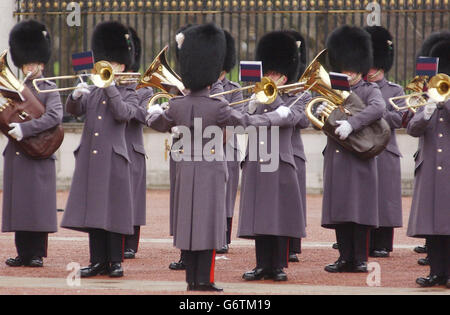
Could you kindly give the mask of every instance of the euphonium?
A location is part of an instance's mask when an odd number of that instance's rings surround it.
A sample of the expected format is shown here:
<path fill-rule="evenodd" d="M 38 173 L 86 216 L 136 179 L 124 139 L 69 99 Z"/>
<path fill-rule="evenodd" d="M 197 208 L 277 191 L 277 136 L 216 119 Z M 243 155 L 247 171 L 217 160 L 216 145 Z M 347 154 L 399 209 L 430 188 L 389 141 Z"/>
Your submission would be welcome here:
<path fill-rule="evenodd" d="M 169 65 L 166 58 L 166 53 L 168 49 L 168 44 L 162 50 L 155 58 L 142 77 L 137 87 L 137 89 L 147 86 L 157 88 L 163 91 L 155 94 L 151 97 L 147 106 L 148 107 L 154 105 L 157 100 L 161 98 L 171 98 L 178 95 L 184 95 L 185 88 L 178 74 L 173 71 Z"/>
<path fill-rule="evenodd" d="M 390 103 L 397 111 L 409 110 L 415 113 L 416 109 L 431 103 L 437 103 L 447 101 L 450 97 L 450 77 L 446 74 L 440 73 L 432 77 L 427 83 L 428 77 L 415 77 L 413 81 L 406 88 L 417 92 L 415 93 L 389 98 Z M 406 104 L 405 106 L 398 106 L 396 102 L 394 102 L 400 100 L 404 100 Z"/>
<path fill-rule="evenodd" d="M 32 119 L 38 118 L 45 113 L 45 107 L 33 93 L 24 83 L 19 81 L 10 69 L 7 63 L 7 49 L 0 56 L 0 85 L 3 89 L 0 92 L 0 129 L 4 135 L 14 142 L 30 157 L 36 159 L 44 159 L 49 157 L 58 149 L 62 142 L 64 137 L 64 132 L 61 124 L 42 132 L 35 136 L 25 138 L 18 142 L 7 133 L 10 129 L 9 124 L 13 122 L 20 123 L 28 121 Z"/>
<path fill-rule="evenodd" d="M 328 136 L 340 144 L 361 159 L 368 159 L 377 155 L 383 151 L 390 139 L 390 128 L 387 122 L 382 118 L 374 122 L 361 130 L 352 132 L 347 139 L 342 140 L 335 134 L 335 130 L 339 125 L 335 122 L 338 120 L 347 120 L 349 116 L 354 115 L 364 110 L 366 106 L 356 94 L 346 91 L 332 90 L 327 61 L 327 50 L 324 50 L 318 54 L 305 71 L 299 81 L 306 82 L 305 88 L 318 93 L 323 96 L 314 98 L 306 105 L 306 114 L 313 125 L 320 129 Z M 317 116 L 314 110 L 319 103 L 324 103 L 328 106 Z"/>

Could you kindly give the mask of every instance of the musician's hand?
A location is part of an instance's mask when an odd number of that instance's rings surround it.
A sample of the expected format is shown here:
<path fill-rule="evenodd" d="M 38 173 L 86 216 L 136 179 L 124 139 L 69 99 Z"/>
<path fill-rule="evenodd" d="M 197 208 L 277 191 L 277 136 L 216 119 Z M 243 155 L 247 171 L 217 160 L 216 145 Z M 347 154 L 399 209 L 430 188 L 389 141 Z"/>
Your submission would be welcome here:
<path fill-rule="evenodd" d="M 72 99 L 75 100 L 79 99 L 79 98 L 85 94 L 89 94 L 90 92 L 91 91 L 87 88 L 89 87 L 87 83 L 83 82 L 78 84 L 76 89 L 73 91 L 72 95 Z"/>
<path fill-rule="evenodd" d="M 257 101 L 255 97 L 255 93 L 254 95 L 253 93 L 248 104 L 248 112 L 249 114 L 253 114 L 256 110 L 258 106 L 259 103 Z"/>
<path fill-rule="evenodd" d="M 425 104 L 424 111 L 424 118 L 425 120 L 429 120 L 433 114 L 437 107 L 437 104 L 435 103 L 430 103 L 426 105 Z"/>
<path fill-rule="evenodd" d="M 169 106 L 168 102 L 165 102 L 160 105 L 160 106 L 163 110 L 167 110 L 169 107 Z"/>
<path fill-rule="evenodd" d="M 18 141 L 21 141 L 23 138 L 23 133 L 21 127 L 19 123 L 10 123 L 9 125 L 12 129 L 8 131 L 8 134 L 14 138 Z"/>
<path fill-rule="evenodd" d="M 176 126 L 171 128 L 171 132 L 173 137 L 178 138 L 180 137 L 181 133 L 180 129 Z"/>
<path fill-rule="evenodd" d="M 327 106 L 328 105 L 324 102 L 322 102 L 317 108 L 315 112 L 316 114 L 320 114 L 324 111 Z"/>
<path fill-rule="evenodd" d="M 163 113 L 163 109 L 157 104 L 154 105 L 149 107 L 147 111 L 148 114 L 150 115 L 157 114 L 161 114 Z"/>
<path fill-rule="evenodd" d="M 352 126 L 345 120 L 337 120 L 336 123 L 340 126 L 336 128 L 335 132 L 336 136 L 337 134 L 341 140 L 345 140 L 350 134 L 353 130 Z"/>
<path fill-rule="evenodd" d="M 280 106 L 274 111 L 277 112 L 280 117 L 283 118 L 287 118 L 291 112 L 291 111 L 288 107 L 284 106 Z"/>

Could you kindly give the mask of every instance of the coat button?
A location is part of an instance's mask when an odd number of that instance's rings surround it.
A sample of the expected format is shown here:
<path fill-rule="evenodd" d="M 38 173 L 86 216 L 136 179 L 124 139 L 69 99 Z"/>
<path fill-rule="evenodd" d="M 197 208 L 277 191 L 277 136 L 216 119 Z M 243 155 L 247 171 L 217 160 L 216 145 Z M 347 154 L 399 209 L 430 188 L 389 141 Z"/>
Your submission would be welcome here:
<path fill-rule="evenodd" d="M 262 159 L 260 159 L 259 162 L 262 163 L 265 161 Z"/>
<path fill-rule="evenodd" d="M 269 109 L 264 109 L 265 114 L 268 110 Z"/>
<path fill-rule="evenodd" d="M 443 150 L 439 148 L 438 150 L 437 148 L 437 152 L 441 153 Z"/>
<path fill-rule="evenodd" d="M 215 149 L 211 149 L 210 151 L 212 155 L 213 154 L 215 153 Z"/>
<path fill-rule="evenodd" d="M 106 101 L 103 101 L 102 104 L 106 104 Z"/>
<path fill-rule="evenodd" d="M 441 117 L 440 119 L 439 117 L 439 121 L 442 122 L 445 120 Z"/>
<path fill-rule="evenodd" d="M 94 155 L 98 153 L 98 151 L 97 150 L 93 150 L 92 152 Z"/>
<path fill-rule="evenodd" d="M 103 117 L 99 115 L 98 118 L 98 120 L 101 120 L 102 118 Z"/>
<path fill-rule="evenodd" d="M 263 141 L 261 141 L 260 144 L 263 145 L 266 143 Z"/>
<path fill-rule="evenodd" d="M 334 152 L 338 153 L 341 151 L 337 150 Z"/>
<path fill-rule="evenodd" d="M 19 154 L 20 156 L 20 152 L 16 152 L 17 157 Z"/>
<path fill-rule="evenodd" d="M 442 168 L 443 167 L 439 166 L 438 165 L 437 170 L 441 171 L 439 170 L 442 170 Z"/>
<path fill-rule="evenodd" d="M 96 132 L 95 131 L 94 136 L 98 137 L 96 136 L 99 136 L 99 134 L 100 133 Z"/>
<path fill-rule="evenodd" d="M 442 138 L 444 136 L 442 135 L 444 134 L 440 133 L 439 132 L 438 137 Z"/>

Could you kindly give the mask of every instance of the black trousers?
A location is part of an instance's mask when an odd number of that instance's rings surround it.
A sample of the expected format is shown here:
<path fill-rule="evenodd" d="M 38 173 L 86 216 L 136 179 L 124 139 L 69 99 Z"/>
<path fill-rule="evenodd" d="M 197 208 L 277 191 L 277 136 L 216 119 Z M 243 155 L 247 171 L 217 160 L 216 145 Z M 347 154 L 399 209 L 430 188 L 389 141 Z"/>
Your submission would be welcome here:
<path fill-rule="evenodd" d="M 362 263 L 368 261 L 368 245 L 369 231 L 371 227 L 354 223 L 346 223 L 337 225 L 335 229 L 337 241 L 339 245 L 340 259 L 348 262 L 352 262 L 356 264 Z"/>
<path fill-rule="evenodd" d="M 427 237 L 428 256 L 430 263 L 430 275 L 445 276 L 450 277 L 450 236 L 446 235 L 434 235 Z"/>
<path fill-rule="evenodd" d="M 282 269 L 283 268 L 288 267 L 288 255 L 289 237 L 279 236 L 266 235 L 262 235 L 255 238 L 255 244 L 256 258 L 257 268 L 262 268 L 268 270 Z"/>
<path fill-rule="evenodd" d="M 100 263 L 119 263 L 123 261 L 124 245 L 124 235 L 103 230 L 99 229 L 93 229 L 89 231 L 90 259 L 91 264 Z"/>
<path fill-rule="evenodd" d="M 186 266 L 186 282 L 188 283 L 203 284 L 214 283 L 215 256 L 215 250 L 192 251 L 186 250 L 182 250 L 181 253 L 184 263 Z"/>
<path fill-rule="evenodd" d="M 232 219 L 234 218 L 230 217 L 228 218 L 227 219 L 227 230 L 226 234 L 227 244 L 230 244 L 231 242 L 232 226 Z"/>
<path fill-rule="evenodd" d="M 39 258 L 47 257 L 48 237 L 48 232 L 38 232 L 20 231 L 16 231 L 15 234 L 15 243 L 18 255 L 25 260 L 29 260 L 35 257 L 41 257 Z"/>
<path fill-rule="evenodd" d="M 393 250 L 393 248 L 394 228 L 390 227 L 380 227 L 375 229 L 371 229 L 370 234 L 370 243 L 369 241 L 370 247 L 370 252 L 374 251 L 375 250 L 385 249 L 390 252 L 394 251 Z"/>
<path fill-rule="evenodd" d="M 124 248 L 127 249 L 132 249 L 136 254 L 138 251 L 140 236 L 140 231 L 141 227 L 139 226 L 135 226 L 134 229 L 134 234 L 132 235 L 126 235 L 125 238 L 125 244 Z"/>
<path fill-rule="evenodd" d="M 301 249 L 301 239 L 299 238 L 289 238 L 289 253 L 295 253 L 299 254 L 302 252 Z"/>

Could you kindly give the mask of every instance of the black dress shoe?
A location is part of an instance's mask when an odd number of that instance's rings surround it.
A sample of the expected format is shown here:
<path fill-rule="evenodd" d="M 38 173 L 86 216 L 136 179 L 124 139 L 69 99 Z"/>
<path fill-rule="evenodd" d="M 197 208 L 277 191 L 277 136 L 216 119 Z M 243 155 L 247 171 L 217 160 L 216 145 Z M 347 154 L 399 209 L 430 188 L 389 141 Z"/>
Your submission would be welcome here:
<path fill-rule="evenodd" d="M 242 277 L 244 280 L 251 281 L 265 279 L 269 279 L 273 277 L 273 274 L 270 272 L 262 268 L 256 268 L 252 270 L 244 273 Z"/>
<path fill-rule="evenodd" d="M 422 254 L 427 253 L 427 246 L 418 246 L 414 248 L 414 251 L 417 253 Z"/>
<path fill-rule="evenodd" d="M 417 263 L 422 266 L 427 266 L 431 263 L 429 263 L 429 259 L 427 256 L 426 258 L 422 258 L 418 259 Z"/>
<path fill-rule="evenodd" d="M 390 254 L 388 253 L 390 252 L 385 249 L 380 249 L 376 250 L 373 250 L 370 254 L 369 256 L 372 257 L 382 258 L 389 257 Z"/>
<path fill-rule="evenodd" d="M 332 248 L 336 250 L 340 249 L 339 248 L 339 247 L 338 243 L 333 243 Z"/>
<path fill-rule="evenodd" d="M 27 265 L 27 266 L 32 267 L 43 267 L 43 259 L 40 257 L 33 257 Z"/>
<path fill-rule="evenodd" d="M 122 277 L 124 276 L 124 272 L 121 263 L 111 263 L 111 265 L 109 268 L 109 276 L 115 278 Z"/>
<path fill-rule="evenodd" d="M 216 253 L 219 254 L 224 254 L 228 253 L 229 249 L 229 246 L 227 245 L 225 245 L 222 249 L 216 250 Z"/>
<path fill-rule="evenodd" d="M 324 268 L 326 272 L 334 273 L 347 272 L 351 272 L 353 269 L 353 265 L 350 263 L 346 261 L 342 260 L 338 260 L 333 264 L 328 265 Z"/>
<path fill-rule="evenodd" d="M 195 286 L 195 291 L 205 291 L 222 292 L 223 290 L 223 288 L 221 288 L 215 285 L 215 283 L 200 283 L 196 285 Z"/>
<path fill-rule="evenodd" d="M 169 269 L 174 270 L 185 270 L 186 268 L 186 267 L 183 261 L 181 260 L 178 262 L 174 262 L 170 263 L 169 268 Z"/>
<path fill-rule="evenodd" d="M 124 252 L 124 259 L 134 259 L 136 254 L 134 250 L 132 249 L 126 249 Z"/>
<path fill-rule="evenodd" d="M 18 267 L 25 266 L 29 263 L 23 259 L 23 258 L 19 256 L 15 258 L 10 258 L 6 260 L 5 264 L 11 267 Z"/>
<path fill-rule="evenodd" d="M 272 273 L 272 279 L 275 281 L 287 281 L 287 276 L 283 269 L 274 269 Z"/>
<path fill-rule="evenodd" d="M 368 272 L 367 267 L 367 263 L 365 262 L 361 262 L 363 263 L 358 263 L 354 264 L 352 271 L 352 272 L 359 273 L 366 273 Z"/>
<path fill-rule="evenodd" d="M 80 269 L 80 277 L 82 278 L 86 278 L 95 276 L 100 275 L 104 275 L 108 273 L 108 267 L 106 263 L 94 263 L 96 264 L 92 264 L 87 267 Z"/>
<path fill-rule="evenodd" d="M 430 276 L 423 278 L 425 277 L 421 277 L 416 279 L 416 283 L 420 285 L 422 287 L 430 287 L 438 285 L 446 285 L 447 283 L 448 282 L 446 277 L 444 276 L 430 275 Z"/>
<path fill-rule="evenodd" d="M 290 261 L 288 262 L 299 262 L 299 260 L 296 253 L 290 253 L 289 256 L 288 260 Z"/>

